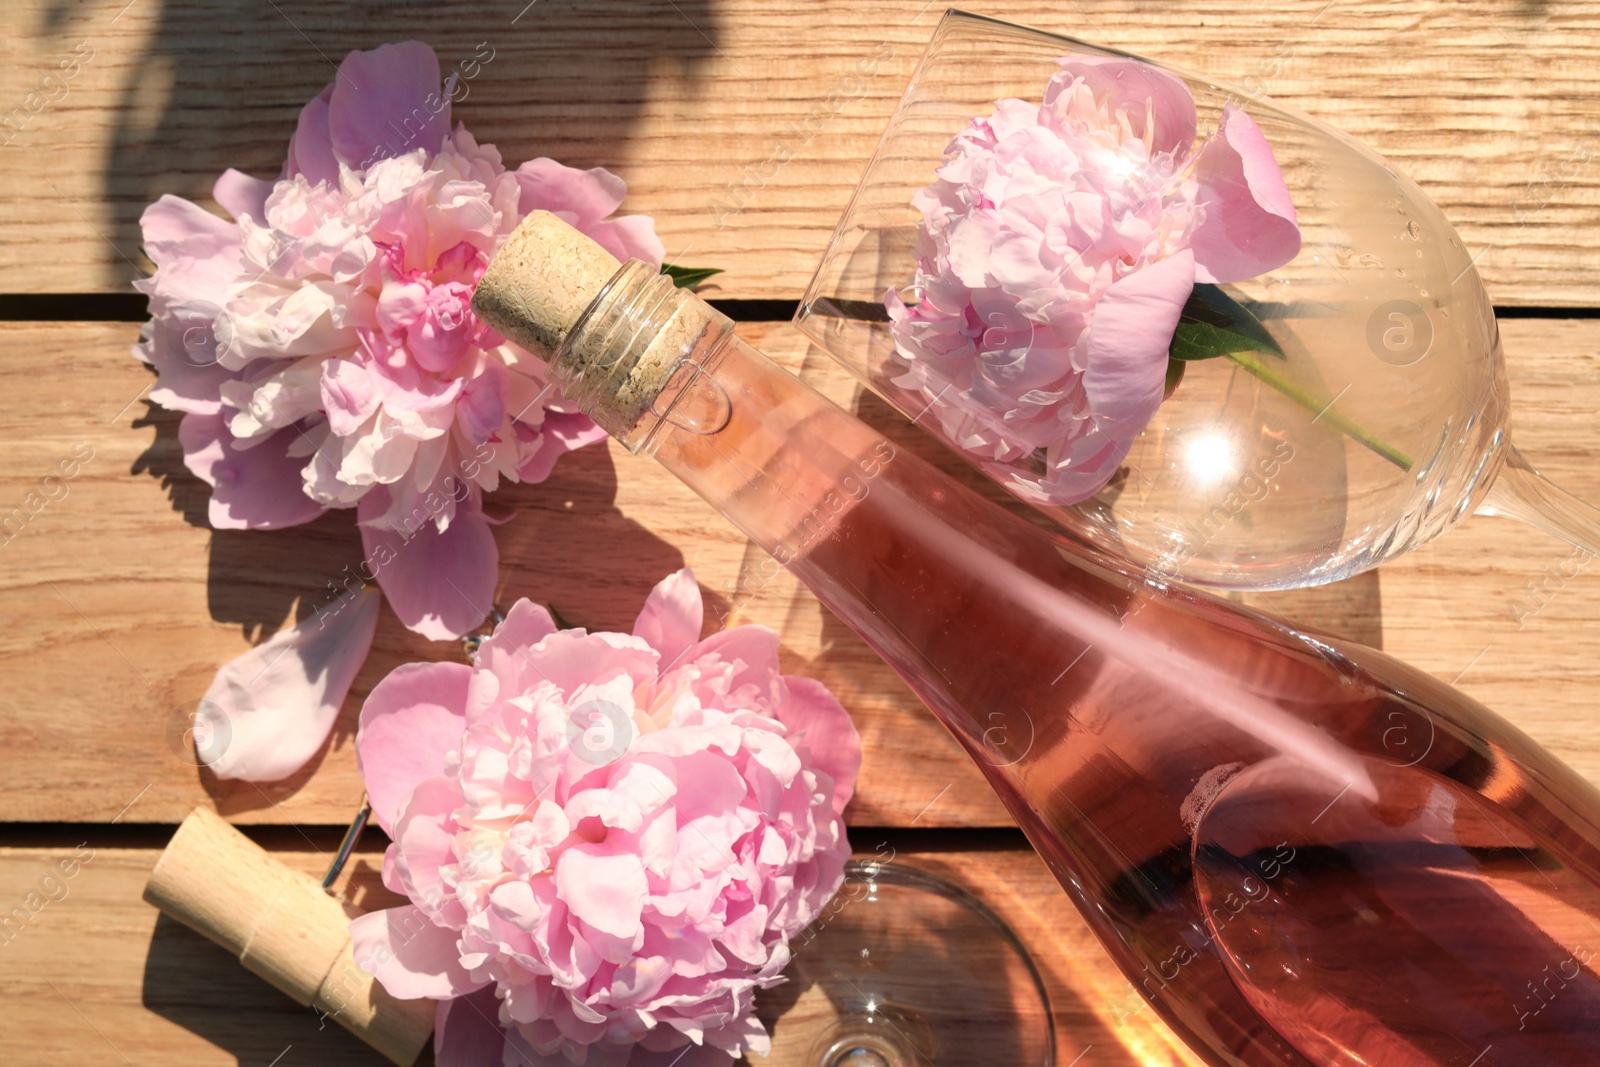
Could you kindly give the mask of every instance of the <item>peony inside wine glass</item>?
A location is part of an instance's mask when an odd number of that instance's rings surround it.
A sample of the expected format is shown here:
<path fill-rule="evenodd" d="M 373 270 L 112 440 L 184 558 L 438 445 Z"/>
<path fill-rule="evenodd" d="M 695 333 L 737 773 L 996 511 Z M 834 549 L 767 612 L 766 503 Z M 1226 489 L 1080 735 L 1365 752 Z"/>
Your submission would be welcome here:
<path fill-rule="evenodd" d="M 1074 40 L 953 11 L 943 18 L 831 241 L 795 318 L 800 329 L 903 413 L 1078 537 L 1172 578 L 1224 588 L 1265 589 L 1321 584 L 1363 571 L 1431 539 L 1476 509 L 1526 520 L 1596 551 L 1594 512 L 1540 478 L 1507 441 L 1507 392 L 1493 308 L 1461 239 L 1425 193 L 1372 151 L 1320 121 L 1248 92 Z M 1193 136 L 1180 112 L 1193 97 Z M 1195 260 L 1192 289 L 1184 279 L 1185 256 Z"/>

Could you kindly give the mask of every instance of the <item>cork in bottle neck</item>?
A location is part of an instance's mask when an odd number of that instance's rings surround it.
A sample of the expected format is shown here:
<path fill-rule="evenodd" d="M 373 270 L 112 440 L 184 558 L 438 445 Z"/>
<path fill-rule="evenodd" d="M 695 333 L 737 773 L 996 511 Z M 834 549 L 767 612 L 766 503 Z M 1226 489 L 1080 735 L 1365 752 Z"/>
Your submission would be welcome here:
<path fill-rule="evenodd" d="M 635 453 L 647 446 L 663 420 L 686 426 L 695 433 L 717 430 L 717 396 L 706 396 L 717 388 L 702 371 L 731 333 L 731 321 L 648 263 L 633 259 L 621 264 L 600 246 L 553 214 L 533 211 L 522 221 L 488 266 L 473 296 L 473 310 L 481 320 L 548 363 L 551 378 L 564 397 Z M 673 417 L 673 410 L 686 395 L 698 398 L 693 418 Z M 718 394 L 725 423 L 727 398 Z"/>
<path fill-rule="evenodd" d="M 566 396 L 612 436 L 636 452 L 646 447 L 663 419 L 671 421 L 673 407 L 731 330 L 730 321 L 644 261 L 628 260 L 606 284 L 564 339 L 550 361 L 552 378 Z M 690 429 L 719 429 L 720 425 Z"/>

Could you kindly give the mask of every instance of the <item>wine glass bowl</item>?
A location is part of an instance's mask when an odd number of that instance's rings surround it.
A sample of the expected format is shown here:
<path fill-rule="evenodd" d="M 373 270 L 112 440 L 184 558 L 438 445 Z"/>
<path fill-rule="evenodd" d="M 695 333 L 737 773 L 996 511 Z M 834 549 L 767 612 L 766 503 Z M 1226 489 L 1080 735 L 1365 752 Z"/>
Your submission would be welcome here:
<path fill-rule="evenodd" d="M 1508 458 L 1506 381 L 1492 306 L 1462 241 L 1427 194 L 1370 150 L 1325 123 L 1256 95 L 1151 63 L 1186 84 L 1195 101 L 1202 146 L 1231 105 L 1252 118 L 1273 151 L 1302 236 L 1298 253 L 1277 269 L 1218 288 L 1258 321 L 1280 351 L 1187 361 L 1177 385 L 1129 447 L 1113 477 L 1093 495 L 1073 503 L 1029 499 L 1046 459 L 1041 448 L 1016 448 L 1019 458 L 996 459 L 993 448 L 964 439 L 952 411 L 965 402 L 961 383 L 908 374 L 913 361 L 897 342 L 884 300 L 891 289 L 914 305 L 924 216 L 912 197 L 932 181 L 955 134 L 1007 97 L 1037 102 L 1062 57 L 1122 57 L 1082 42 L 952 11 L 943 18 L 842 218 L 796 315 L 796 326 L 894 406 L 1074 535 L 1168 577 L 1222 588 L 1269 589 L 1321 584 L 1361 572 L 1433 538 L 1481 506 Z M 973 324 L 980 349 L 995 330 L 1010 337 L 1039 325 L 1013 312 L 1003 321 Z"/>
<path fill-rule="evenodd" d="M 930 1063 L 988 1063 L 1000 1067 L 1048 1067 L 1055 1062 L 1055 1027 L 1043 979 L 1018 937 L 999 916 L 961 886 L 895 858 L 853 859 L 847 866 L 844 885 L 811 928 L 794 940 L 788 983 L 758 997 L 758 1012 L 788 1002 L 773 1022 L 771 1061 L 816 1067 L 922 1067 Z"/>

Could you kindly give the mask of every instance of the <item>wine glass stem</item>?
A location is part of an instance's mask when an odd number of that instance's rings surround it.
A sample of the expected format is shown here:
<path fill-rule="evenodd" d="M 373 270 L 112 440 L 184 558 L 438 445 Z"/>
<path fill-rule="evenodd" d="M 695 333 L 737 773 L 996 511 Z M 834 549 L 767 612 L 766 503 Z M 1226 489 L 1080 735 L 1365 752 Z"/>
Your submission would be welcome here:
<path fill-rule="evenodd" d="M 1506 461 L 1476 513 L 1513 518 L 1559 538 L 1592 555 L 1600 554 L 1600 510 L 1567 492 L 1543 476 L 1513 445 L 1508 448 Z"/>

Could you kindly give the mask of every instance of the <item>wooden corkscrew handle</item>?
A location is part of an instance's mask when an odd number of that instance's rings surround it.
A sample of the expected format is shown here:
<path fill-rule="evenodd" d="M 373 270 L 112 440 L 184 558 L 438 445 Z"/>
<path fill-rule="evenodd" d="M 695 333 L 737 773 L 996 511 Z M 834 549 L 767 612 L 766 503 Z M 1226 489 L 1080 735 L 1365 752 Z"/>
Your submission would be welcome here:
<path fill-rule="evenodd" d="M 242 964 L 299 1003 L 322 1011 L 398 1065 L 411 1067 L 432 1033 L 436 1004 L 433 1000 L 397 1000 L 353 961 L 348 927 L 351 915 L 309 875 L 283 865 L 210 809 L 197 808 L 183 821 L 151 873 L 143 899 L 234 954 Z"/>

